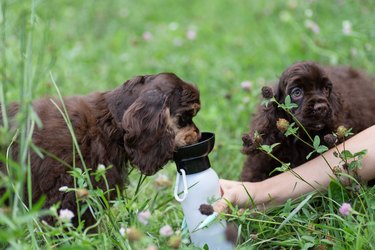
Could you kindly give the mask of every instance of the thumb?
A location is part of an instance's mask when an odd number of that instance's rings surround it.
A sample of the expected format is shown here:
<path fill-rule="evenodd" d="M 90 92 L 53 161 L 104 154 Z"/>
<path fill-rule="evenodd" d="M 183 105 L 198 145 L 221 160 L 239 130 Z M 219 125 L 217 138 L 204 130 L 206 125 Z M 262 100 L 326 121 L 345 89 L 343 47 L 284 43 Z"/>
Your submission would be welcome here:
<path fill-rule="evenodd" d="M 228 203 L 232 203 L 233 202 L 235 198 L 234 195 L 229 192 L 225 193 L 224 193 L 222 197 L 216 202 L 213 205 L 214 211 L 218 212 L 219 213 L 226 212 L 228 209 Z"/>

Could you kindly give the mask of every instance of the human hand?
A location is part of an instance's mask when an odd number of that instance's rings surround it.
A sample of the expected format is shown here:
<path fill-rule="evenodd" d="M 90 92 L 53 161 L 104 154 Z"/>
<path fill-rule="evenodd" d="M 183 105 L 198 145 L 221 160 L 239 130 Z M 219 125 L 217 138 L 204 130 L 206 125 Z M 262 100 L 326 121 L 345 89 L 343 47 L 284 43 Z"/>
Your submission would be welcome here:
<path fill-rule="evenodd" d="M 234 181 L 221 179 L 219 180 L 220 184 L 222 193 L 222 198 L 213 204 L 214 210 L 217 212 L 225 212 L 228 208 L 228 201 L 234 205 L 238 205 L 240 207 L 250 207 L 251 203 L 251 199 L 255 200 L 255 195 L 256 191 L 257 183 Z"/>

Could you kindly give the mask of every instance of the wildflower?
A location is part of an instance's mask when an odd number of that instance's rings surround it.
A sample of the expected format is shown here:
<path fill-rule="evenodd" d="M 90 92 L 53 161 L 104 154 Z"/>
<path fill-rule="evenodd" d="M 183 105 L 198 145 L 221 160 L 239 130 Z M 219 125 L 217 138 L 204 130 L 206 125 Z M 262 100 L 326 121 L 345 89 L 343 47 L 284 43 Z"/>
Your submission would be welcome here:
<path fill-rule="evenodd" d="M 320 27 L 313 21 L 308 19 L 308 20 L 305 21 L 305 27 L 309 29 L 314 33 L 316 34 L 320 33 Z"/>
<path fill-rule="evenodd" d="M 329 148 L 333 147 L 336 144 L 337 140 L 336 136 L 332 134 L 328 134 L 324 136 L 324 140 Z"/>
<path fill-rule="evenodd" d="M 179 26 L 179 24 L 175 22 L 171 22 L 168 26 L 169 29 L 173 31 L 177 30 Z"/>
<path fill-rule="evenodd" d="M 339 126 L 337 129 L 336 134 L 338 139 L 344 139 L 347 131 L 347 128 L 343 126 Z"/>
<path fill-rule="evenodd" d="M 336 166 L 334 166 L 332 170 L 335 175 L 339 175 L 338 174 L 342 173 L 342 171 L 340 167 Z"/>
<path fill-rule="evenodd" d="M 154 244 L 153 246 L 152 244 L 148 246 L 145 250 L 158 250 L 158 249 Z"/>
<path fill-rule="evenodd" d="M 252 82 L 250 81 L 245 81 L 241 82 L 241 88 L 246 91 L 250 91 L 252 86 Z"/>
<path fill-rule="evenodd" d="M 342 30 L 343 34 L 349 36 L 347 35 L 351 35 L 352 31 L 352 25 L 350 21 L 348 20 L 344 20 L 342 23 Z"/>
<path fill-rule="evenodd" d="M 65 192 L 69 189 L 68 188 L 67 186 L 63 186 L 59 188 L 59 191 L 61 192 Z"/>
<path fill-rule="evenodd" d="M 270 99 L 274 96 L 272 88 L 267 86 L 263 86 L 265 87 L 262 87 L 261 92 L 262 92 L 262 96 L 266 99 Z"/>
<path fill-rule="evenodd" d="M 149 224 L 148 223 L 148 221 L 151 216 L 151 214 L 149 210 L 144 210 L 146 211 L 139 212 L 137 216 L 139 222 L 145 225 Z"/>
<path fill-rule="evenodd" d="M 162 188 L 166 188 L 171 186 L 172 184 L 171 180 L 170 179 L 167 175 L 163 174 L 159 174 L 155 179 L 155 183 L 156 187 L 161 189 Z"/>
<path fill-rule="evenodd" d="M 175 235 L 171 237 L 168 241 L 168 246 L 172 248 L 173 249 L 179 249 L 179 248 L 181 244 L 181 237 L 177 235 Z"/>
<path fill-rule="evenodd" d="M 236 214 L 238 216 L 242 216 L 244 214 L 245 210 L 242 208 L 238 210 Z"/>
<path fill-rule="evenodd" d="M 305 11 L 305 15 L 310 18 L 313 16 L 313 11 L 310 9 L 306 9 Z"/>
<path fill-rule="evenodd" d="M 142 232 L 138 230 L 138 229 L 134 227 L 131 227 L 126 229 L 126 233 L 128 240 L 132 242 L 137 241 L 143 236 Z"/>
<path fill-rule="evenodd" d="M 186 34 L 187 39 L 190 40 L 195 40 L 197 35 L 195 30 L 189 29 Z"/>
<path fill-rule="evenodd" d="M 256 234 L 251 234 L 249 235 L 251 239 L 255 241 L 256 240 L 258 239 L 258 235 Z"/>
<path fill-rule="evenodd" d="M 343 216 L 348 216 L 350 213 L 351 209 L 351 205 L 348 203 L 343 203 L 339 209 L 339 213 Z"/>
<path fill-rule="evenodd" d="M 102 172 L 103 171 L 104 172 L 106 168 L 103 164 L 99 164 L 97 170 L 98 171 Z"/>
<path fill-rule="evenodd" d="M 291 14 L 287 11 L 281 11 L 279 15 L 280 20 L 284 22 L 289 22 L 293 19 L 292 18 Z"/>
<path fill-rule="evenodd" d="M 207 204 L 201 204 L 199 208 L 200 213 L 204 215 L 208 215 L 206 216 L 213 214 L 214 210 L 212 206 L 213 205 Z"/>
<path fill-rule="evenodd" d="M 59 217 L 61 220 L 70 222 L 73 217 L 75 216 L 73 212 L 68 209 L 61 209 L 59 212 Z"/>
<path fill-rule="evenodd" d="M 288 130 L 289 124 L 289 122 L 285 119 L 281 118 L 280 117 L 277 121 L 276 125 L 278 130 L 283 133 Z"/>
<path fill-rule="evenodd" d="M 152 39 L 152 37 L 153 37 L 151 32 L 145 31 L 147 32 L 144 32 L 142 36 L 145 41 L 148 41 Z"/>
<path fill-rule="evenodd" d="M 76 194 L 79 199 L 83 199 L 87 197 L 89 195 L 89 191 L 85 188 L 79 188 L 77 189 L 76 190 Z"/>
<path fill-rule="evenodd" d="M 126 232 L 126 229 L 123 227 L 121 227 L 119 231 L 120 235 L 124 237 Z"/>
<path fill-rule="evenodd" d="M 161 236 L 163 236 L 167 237 L 172 235 L 173 234 L 173 230 L 170 225 L 166 224 L 168 225 L 166 225 L 161 228 L 160 228 L 159 232 Z"/>
<path fill-rule="evenodd" d="M 259 146 L 263 143 L 263 139 L 261 133 L 260 135 L 258 131 L 255 131 L 254 134 L 254 141 L 255 145 Z"/>

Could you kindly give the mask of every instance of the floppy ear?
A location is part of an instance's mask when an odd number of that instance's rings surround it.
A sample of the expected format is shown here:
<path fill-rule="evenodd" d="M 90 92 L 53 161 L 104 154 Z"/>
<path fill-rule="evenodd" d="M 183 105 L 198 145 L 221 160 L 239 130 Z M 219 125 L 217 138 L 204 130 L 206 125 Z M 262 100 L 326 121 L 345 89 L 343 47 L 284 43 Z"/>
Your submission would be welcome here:
<path fill-rule="evenodd" d="M 276 123 L 279 118 L 285 118 L 286 116 L 285 112 L 279 108 L 278 108 L 276 103 L 272 102 L 266 106 L 264 105 L 260 106 L 258 111 L 252 120 L 250 133 L 242 135 L 243 144 L 242 153 L 246 154 L 250 154 L 252 152 L 256 152 L 260 144 L 269 145 L 279 142 L 283 135 L 276 127 Z M 279 88 L 281 88 L 277 84 L 273 89 L 275 99 L 279 102 L 284 102 L 284 98 L 285 98 Z M 257 132 L 257 138 L 254 138 Z"/>
<path fill-rule="evenodd" d="M 174 150 L 174 131 L 169 125 L 171 121 L 169 109 L 167 106 L 167 96 L 163 94 L 160 90 L 147 90 L 139 96 L 135 101 L 127 110 L 123 116 L 122 121 L 122 126 L 124 130 L 124 143 L 125 149 L 129 157 L 131 163 L 140 169 L 141 172 L 146 175 L 152 175 L 164 166 L 168 161 L 172 159 Z"/>
<path fill-rule="evenodd" d="M 116 121 L 120 123 L 122 119 L 125 110 L 127 110 L 130 105 L 137 99 L 140 93 L 145 87 L 145 80 L 147 76 L 136 76 L 115 89 L 106 93 L 105 98 L 109 109 L 111 113 L 115 118 Z"/>
<path fill-rule="evenodd" d="M 340 93 L 336 91 L 335 92 L 335 88 L 333 88 L 329 98 L 329 102 L 330 102 L 333 119 L 336 122 L 334 123 L 342 122 L 344 121 L 339 121 L 339 117 L 340 117 L 339 113 L 342 112 L 343 112 L 341 107 L 343 107 L 343 101 Z M 335 129 L 337 128 L 332 128 Z"/>

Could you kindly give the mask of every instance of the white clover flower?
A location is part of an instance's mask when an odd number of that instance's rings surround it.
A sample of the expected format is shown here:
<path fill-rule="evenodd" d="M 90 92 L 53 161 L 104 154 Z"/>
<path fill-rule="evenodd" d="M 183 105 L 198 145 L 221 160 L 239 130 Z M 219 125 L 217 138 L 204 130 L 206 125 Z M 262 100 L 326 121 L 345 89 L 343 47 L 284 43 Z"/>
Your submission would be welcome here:
<path fill-rule="evenodd" d="M 151 217 L 151 212 L 148 210 L 144 210 L 146 211 L 139 212 L 137 216 L 139 222 L 145 225 L 147 225 L 150 217 Z"/>
<path fill-rule="evenodd" d="M 187 39 L 190 40 L 195 40 L 197 35 L 196 31 L 192 29 L 189 29 L 186 34 Z"/>
<path fill-rule="evenodd" d="M 173 234 L 173 230 L 171 226 L 167 224 L 168 225 L 166 225 L 161 228 L 160 228 L 159 232 L 161 236 L 163 236 L 167 237 L 172 235 Z"/>
<path fill-rule="evenodd" d="M 342 31 L 344 35 L 351 35 L 352 33 L 352 25 L 350 21 L 348 20 L 344 20 L 342 23 Z"/>
<path fill-rule="evenodd" d="M 169 29 L 173 31 L 177 30 L 179 26 L 179 24 L 175 22 L 171 22 L 168 26 Z"/>
<path fill-rule="evenodd" d="M 287 11 L 282 11 L 279 13 L 279 17 L 281 21 L 285 22 L 289 22 L 293 19 L 292 18 L 291 14 Z"/>
<path fill-rule="evenodd" d="M 339 209 L 339 213 L 343 216 L 347 216 L 350 215 L 351 211 L 352 211 L 351 204 L 349 203 L 344 202 Z"/>
<path fill-rule="evenodd" d="M 159 187 L 159 189 L 168 187 L 172 185 L 172 183 L 170 179 L 167 175 L 163 174 L 158 174 L 156 178 L 155 179 L 155 184 L 158 189 Z"/>
<path fill-rule="evenodd" d="M 67 209 L 61 209 L 59 213 L 59 218 L 64 221 L 69 221 L 69 223 L 74 216 L 75 216 L 73 212 L 71 210 Z"/>
<path fill-rule="evenodd" d="M 252 86 L 253 85 L 251 81 L 246 80 L 242 82 L 241 83 L 241 88 L 246 91 L 247 91 L 251 90 Z"/>
<path fill-rule="evenodd" d="M 313 21 L 308 19 L 308 20 L 305 21 L 305 27 L 309 29 L 314 33 L 316 34 L 320 33 L 320 28 L 318 24 Z"/>
<path fill-rule="evenodd" d="M 97 170 L 100 171 L 105 171 L 106 168 L 105 165 L 101 164 L 99 164 Z"/>
<path fill-rule="evenodd" d="M 59 188 L 59 191 L 62 192 L 66 192 L 69 188 L 67 186 L 63 186 Z"/>
<path fill-rule="evenodd" d="M 124 237 L 126 233 L 126 229 L 123 227 L 121 227 L 119 231 L 120 235 Z"/>
<path fill-rule="evenodd" d="M 152 39 L 153 37 L 151 32 L 147 31 L 145 32 L 144 32 L 142 36 L 145 41 L 148 41 Z"/>
<path fill-rule="evenodd" d="M 313 16 L 313 11 L 310 9 L 306 9 L 305 11 L 305 15 L 310 18 Z"/>

